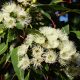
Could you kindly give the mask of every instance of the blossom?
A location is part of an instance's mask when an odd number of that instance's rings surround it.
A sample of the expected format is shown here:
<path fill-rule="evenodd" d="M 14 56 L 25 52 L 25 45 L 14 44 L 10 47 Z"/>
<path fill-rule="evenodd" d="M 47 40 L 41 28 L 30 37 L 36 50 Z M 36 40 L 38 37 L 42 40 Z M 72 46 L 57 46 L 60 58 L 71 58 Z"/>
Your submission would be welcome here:
<path fill-rule="evenodd" d="M 43 54 L 44 60 L 46 63 L 55 63 L 57 56 L 55 52 L 51 50 L 48 51 Z"/>
<path fill-rule="evenodd" d="M 5 20 L 3 21 L 4 25 L 8 28 L 14 28 L 16 25 L 16 20 L 14 18 L 8 17 L 3 19 Z"/>
<path fill-rule="evenodd" d="M 0 13 L 0 21 L 1 23 L 3 19 L 3 15 L 1 11 Z"/>
<path fill-rule="evenodd" d="M 21 23 L 24 27 L 26 24 L 26 28 L 31 22 L 31 17 L 28 12 L 27 14 L 26 12 L 26 16 L 21 18 L 22 17 L 16 19 L 20 22 L 20 25 Z"/>
<path fill-rule="evenodd" d="M 25 6 L 29 4 L 30 4 L 31 0 L 17 0 L 18 2 L 23 4 Z"/>
<path fill-rule="evenodd" d="M 53 34 L 53 28 L 45 26 L 46 27 L 42 27 L 39 29 L 41 33 L 45 35 L 45 36 L 48 35 Z"/>
<path fill-rule="evenodd" d="M 34 39 L 34 36 L 32 34 L 28 34 L 26 38 L 25 39 L 24 44 L 31 46 Z"/>
<path fill-rule="evenodd" d="M 32 63 L 35 68 L 41 67 L 41 63 L 43 62 L 43 57 L 37 57 L 39 58 L 36 57 L 35 59 L 35 57 L 31 59 L 31 65 Z"/>
<path fill-rule="evenodd" d="M 62 66 L 66 66 L 69 62 L 69 60 L 67 60 L 59 58 L 59 62 Z"/>
<path fill-rule="evenodd" d="M 15 10 L 16 14 L 17 14 L 17 18 L 24 17 L 26 17 L 26 11 L 25 11 L 23 7 L 22 9 L 22 7 L 18 5 Z"/>
<path fill-rule="evenodd" d="M 22 44 L 22 45 L 18 47 L 18 53 L 17 51 L 18 56 L 24 56 L 27 52 L 29 46 L 28 46 L 24 44 Z"/>
<path fill-rule="evenodd" d="M 80 53 L 78 52 L 72 56 L 72 60 L 73 60 L 73 56 L 75 61 L 74 62 L 78 65 L 76 66 L 80 66 Z"/>
<path fill-rule="evenodd" d="M 8 18 L 10 18 L 10 14 L 6 12 L 2 12 L 2 13 L 4 20 L 6 20 L 7 22 Z"/>
<path fill-rule="evenodd" d="M 72 42 L 68 40 L 68 41 L 61 43 L 60 52 L 60 58 L 62 59 L 64 59 L 67 60 L 72 58 L 70 57 L 76 53 L 76 49 L 73 43 L 74 42 Z"/>
<path fill-rule="evenodd" d="M 24 27 L 23 28 L 28 26 L 31 22 L 31 17 L 28 10 L 26 13 L 26 10 L 22 7 L 20 5 L 16 5 L 14 2 L 10 2 L 12 3 L 4 4 L 4 6 L 2 8 L 2 13 L 1 18 L 0 18 L 4 25 L 8 28 L 13 28 L 17 26 L 16 23 L 18 23 L 22 26 L 20 27 Z"/>
<path fill-rule="evenodd" d="M 60 29 L 55 30 L 57 31 L 58 37 L 61 41 L 67 41 L 68 39 L 67 33 L 63 33 Z"/>
<path fill-rule="evenodd" d="M 30 64 L 30 61 L 27 55 L 25 55 L 18 63 L 18 67 L 24 70 L 27 68 L 29 68 Z"/>
<path fill-rule="evenodd" d="M 19 2 L 25 2 L 27 0 L 16 0 Z"/>
<path fill-rule="evenodd" d="M 9 13 L 14 12 L 16 8 L 16 4 L 12 2 L 13 3 L 8 3 L 3 6 L 2 11 L 4 12 L 8 12 Z"/>
<path fill-rule="evenodd" d="M 32 33 L 28 34 L 26 38 L 25 39 L 23 44 L 26 46 L 28 46 L 23 49 L 24 50 L 23 52 L 19 51 L 21 52 L 18 52 L 18 54 L 22 53 L 21 56 L 22 54 L 22 58 L 24 58 L 24 56 L 27 52 L 30 47 L 31 52 L 31 56 L 30 61 L 31 59 L 30 63 L 34 66 L 33 67 L 37 68 L 42 66 L 42 62 L 43 62 L 47 63 L 52 64 L 56 62 L 56 59 L 63 67 L 63 65 L 67 65 L 72 59 L 72 55 L 73 57 L 76 53 L 76 48 L 73 42 L 71 41 L 69 41 L 67 34 L 63 33 L 61 30 L 52 28 L 50 27 L 42 27 L 39 29 L 39 33 Z M 76 59 L 76 64 L 79 64 L 80 61 L 78 55 L 76 58 L 78 57 L 78 59 Z M 57 58 L 58 56 L 58 60 Z"/>
<path fill-rule="evenodd" d="M 41 44 L 45 43 L 45 37 L 41 35 L 35 34 L 34 37 L 34 42 L 37 42 L 35 43 Z"/>
<path fill-rule="evenodd" d="M 68 40 L 69 41 L 63 41 L 60 45 L 61 54 L 63 51 L 63 53 L 68 51 L 73 50 L 74 51 L 75 50 L 76 52 L 76 49 L 73 42 Z"/>
<path fill-rule="evenodd" d="M 27 27 L 31 22 L 31 17 L 28 11 L 27 13 L 24 9 L 25 8 L 20 7 L 22 6 L 17 6 L 16 10 L 15 11 L 16 15 L 17 13 L 17 21 L 21 22 L 19 23 L 23 25 L 22 26 L 26 25 Z"/>
<path fill-rule="evenodd" d="M 43 48 L 41 46 L 37 45 L 38 46 L 34 46 L 32 49 L 32 53 L 33 57 L 37 57 L 38 58 L 39 56 L 40 58 L 43 53 Z"/>
<path fill-rule="evenodd" d="M 53 48 L 57 48 L 59 45 L 59 41 L 57 40 L 54 41 L 50 40 L 49 43 L 52 49 Z"/>

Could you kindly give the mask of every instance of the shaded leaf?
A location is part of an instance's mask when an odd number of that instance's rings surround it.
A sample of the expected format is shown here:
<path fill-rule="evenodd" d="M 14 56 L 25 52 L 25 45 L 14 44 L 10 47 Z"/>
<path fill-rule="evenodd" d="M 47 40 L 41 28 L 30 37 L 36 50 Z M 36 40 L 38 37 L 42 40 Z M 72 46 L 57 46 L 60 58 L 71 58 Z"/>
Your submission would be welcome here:
<path fill-rule="evenodd" d="M 70 31 L 76 34 L 77 38 L 79 38 L 80 40 L 80 31 Z"/>
<path fill-rule="evenodd" d="M 0 64 L 2 64 L 6 59 L 6 55 L 4 55 L 0 60 Z"/>
<path fill-rule="evenodd" d="M 41 9 L 41 13 L 47 17 L 47 18 L 51 20 L 51 16 L 46 12 L 42 10 Z"/>
<path fill-rule="evenodd" d="M 48 64 L 46 64 L 45 69 L 47 71 L 49 71 L 49 67 Z"/>
<path fill-rule="evenodd" d="M 25 78 L 25 80 L 29 80 L 30 70 Z"/>

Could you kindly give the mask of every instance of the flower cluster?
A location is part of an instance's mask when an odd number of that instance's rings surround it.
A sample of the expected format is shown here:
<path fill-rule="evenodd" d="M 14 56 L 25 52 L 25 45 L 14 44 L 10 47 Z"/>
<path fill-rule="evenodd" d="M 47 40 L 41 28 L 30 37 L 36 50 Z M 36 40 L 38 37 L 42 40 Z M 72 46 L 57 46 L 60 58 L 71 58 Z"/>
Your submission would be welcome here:
<path fill-rule="evenodd" d="M 17 0 L 18 2 L 25 6 L 29 5 L 30 4 L 32 0 Z"/>
<path fill-rule="evenodd" d="M 35 68 L 43 66 L 42 65 L 42 63 L 46 63 L 51 64 L 55 63 L 57 61 L 62 65 L 66 65 L 72 58 L 72 56 L 76 54 L 78 55 L 77 51 L 76 53 L 76 48 L 73 42 L 71 41 L 69 41 L 67 34 L 62 32 L 61 30 L 52 28 L 50 27 L 41 27 L 39 30 L 39 34 L 37 33 L 32 34 L 28 34 L 27 37 L 24 42 L 19 48 L 18 51 L 18 55 L 21 59 L 19 62 L 18 67 L 20 67 L 20 68 L 25 70 L 27 68 L 31 66 L 29 65 L 33 65 Z M 31 57 L 30 57 L 27 55 L 31 55 Z M 79 61 L 77 58 L 78 62 L 79 64 Z M 25 58 L 26 55 L 27 57 Z M 28 53 L 29 50 L 29 54 Z"/>
<path fill-rule="evenodd" d="M 0 24 L 2 24 L 7 28 L 13 28 L 17 26 L 17 25 L 21 25 L 22 28 L 23 26 L 23 28 L 28 26 L 29 25 L 31 21 L 31 17 L 28 11 L 26 13 L 26 10 L 22 7 L 19 5 L 17 5 L 13 2 L 9 3 L 4 4 L 0 12 Z"/>

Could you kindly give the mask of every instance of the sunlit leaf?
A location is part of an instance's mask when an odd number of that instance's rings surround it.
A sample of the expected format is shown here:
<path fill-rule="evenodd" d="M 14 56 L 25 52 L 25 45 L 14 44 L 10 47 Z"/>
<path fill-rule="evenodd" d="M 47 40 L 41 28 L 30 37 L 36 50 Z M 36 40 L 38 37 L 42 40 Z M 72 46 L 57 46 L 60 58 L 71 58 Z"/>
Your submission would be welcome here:
<path fill-rule="evenodd" d="M 62 31 L 65 33 L 69 34 L 69 24 L 67 25 L 63 27 L 62 26 Z"/>
<path fill-rule="evenodd" d="M 16 40 L 16 36 L 12 30 L 8 30 L 8 33 L 7 38 L 8 42 L 10 42 L 14 40 L 15 38 Z"/>
<path fill-rule="evenodd" d="M 8 47 L 8 45 L 4 43 L 1 43 L 0 46 L 0 55 L 4 53 L 7 49 Z"/>
<path fill-rule="evenodd" d="M 17 52 L 18 48 L 14 48 L 16 49 L 13 49 L 11 55 L 11 59 L 13 66 L 13 67 L 18 78 L 18 80 L 24 80 L 24 71 L 19 68 L 18 68 L 17 64 L 18 65 L 19 58 L 17 54 Z"/>
<path fill-rule="evenodd" d="M 51 4 L 52 3 L 56 3 L 63 2 L 63 0 L 52 0 Z"/>

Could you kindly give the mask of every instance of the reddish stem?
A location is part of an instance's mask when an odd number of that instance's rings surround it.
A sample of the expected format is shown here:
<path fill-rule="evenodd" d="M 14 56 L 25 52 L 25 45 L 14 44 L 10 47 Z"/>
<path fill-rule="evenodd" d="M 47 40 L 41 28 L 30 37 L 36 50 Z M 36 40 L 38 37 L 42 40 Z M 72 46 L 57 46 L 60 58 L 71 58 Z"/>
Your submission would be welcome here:
<path fill-rule="evenodd" d="M 52 25 L 52 27 L 56 28 L 56 26 L 55 22 L 51 19 Z"/>

